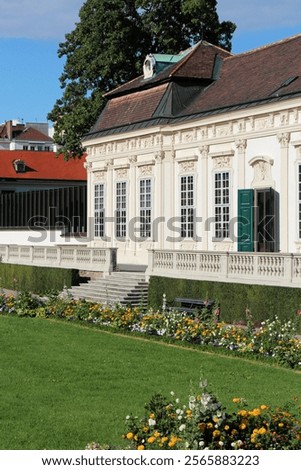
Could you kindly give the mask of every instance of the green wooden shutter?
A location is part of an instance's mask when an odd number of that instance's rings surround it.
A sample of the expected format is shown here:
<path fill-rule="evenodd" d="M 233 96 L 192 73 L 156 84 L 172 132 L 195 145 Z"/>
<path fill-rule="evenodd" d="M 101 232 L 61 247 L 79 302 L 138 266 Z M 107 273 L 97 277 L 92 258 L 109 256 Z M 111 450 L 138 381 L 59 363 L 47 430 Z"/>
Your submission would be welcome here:
<path fill-rule="evenodd" d="M 250 252 L 254 251 L 254 227 L 253 216 L 254 194 L 254 189 L 239 189 L 238 192 L 238 251 Z"/>

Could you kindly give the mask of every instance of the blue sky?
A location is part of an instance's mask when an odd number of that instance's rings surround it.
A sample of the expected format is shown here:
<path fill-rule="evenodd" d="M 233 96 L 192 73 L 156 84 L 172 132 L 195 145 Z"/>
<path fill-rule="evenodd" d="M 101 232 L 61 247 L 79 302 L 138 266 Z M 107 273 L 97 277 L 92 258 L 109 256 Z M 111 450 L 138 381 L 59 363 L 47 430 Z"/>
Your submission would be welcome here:
<path fill-rule="evenodd" d="M 14 118 L 27 121 L 46 122 L 48 113 L 52 108 L 55 102 L 61 95 L 59 79 L 63 69 L 64 60 L 57 57 L 57 51 L 59 43 L 64 40 L 65 34 L 72 31 L 78 19 L 78 12 L 85 1 L 82 0 L 0 0 L 0 48 L 1 52 L 0 67 L 0 123 Z M 219 0 L 217 9 L 220 21 L 225 20 L 232 20 L 237 26 L 232 43 L 232 53 L 240 53 L 297 34 L 301 33 L 301 0 Z"/>

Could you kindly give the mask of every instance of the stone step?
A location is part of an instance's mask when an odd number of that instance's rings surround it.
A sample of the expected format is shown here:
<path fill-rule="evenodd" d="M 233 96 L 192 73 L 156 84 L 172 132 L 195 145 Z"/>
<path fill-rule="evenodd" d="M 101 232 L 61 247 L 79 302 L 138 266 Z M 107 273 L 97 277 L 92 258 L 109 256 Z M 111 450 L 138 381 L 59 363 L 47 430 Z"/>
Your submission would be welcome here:
<path fill-rule="evenodd" d="M 83 298 L 87 300 L 107 304 L 114 304 L 118 303 L 124 305 L 143 306 L 147 306 L 148 290 L 148 284 L 141 273 L 131 272 L 115 272 L 110 275 L 102 278 L 92 280 L 86 283 L 82 283 L 78 286 L 73 286 L 70 290 L 70 294 L 76 299 Z"/>

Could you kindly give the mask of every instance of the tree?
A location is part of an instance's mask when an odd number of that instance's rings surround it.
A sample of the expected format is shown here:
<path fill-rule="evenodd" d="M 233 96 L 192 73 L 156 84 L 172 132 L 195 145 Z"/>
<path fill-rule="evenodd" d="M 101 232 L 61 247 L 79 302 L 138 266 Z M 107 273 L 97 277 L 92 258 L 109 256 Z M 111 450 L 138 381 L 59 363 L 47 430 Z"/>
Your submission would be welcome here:
<path fill-rule="evenodd" d="M 149 52 L 176 53 L 194 44 L 202 38 L 231 51 L 231 41 L 235 26 L 232 22 L 220 22 L 216 11 L 217 0 L 86 0 L 79 13 L 79 21 L 71 33 L 66 34 L 65 41 L 59 44 L 58 56 L 66 58 L 64 68 L 60 81 L 63 92 L 62 97 L 56 101 L 52 110 L 48 115 L 48 119 L 54 122 L 54 138 L 66 159 L 82 155 L 84 150 L 81 144 L 82 136 L 87 133 L 95 122 L 105 103 L 104 94 L 113 88 L 137 76 L 141 71 L 144 58 Z"/>

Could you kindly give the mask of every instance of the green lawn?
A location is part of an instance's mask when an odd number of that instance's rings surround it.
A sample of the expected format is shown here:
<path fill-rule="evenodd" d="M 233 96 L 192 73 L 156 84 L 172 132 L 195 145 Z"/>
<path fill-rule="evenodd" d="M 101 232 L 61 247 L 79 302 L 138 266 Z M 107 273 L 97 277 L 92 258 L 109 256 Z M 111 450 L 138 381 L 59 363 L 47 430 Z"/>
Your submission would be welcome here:
<path fill-rule="evenodd" d="M 225 406 L 233 407 L 232 397 L 244 397 L 252 407 L 263 404 L 282 406 L 301 393 L 301 374 L 291 370 L 276 368 L 266 364 L 244 360 L 240 358 L 206 353 L 133 337 L 106 333 L 99 330 L 61 321 L 1 316 L 0 321 L 0 449 L 83 449 L 88 442 L 95 441 L 121 446 L 125 443 L 121 439 L 126 415 L 132 412 L 139 415 L 143 414 L 144 405 L 154 393 L 160 392 L 166 395 L 173 390 L 185 403 L 192 386 L 197 386 L 201 374 L 209 380 L 211 387 Z"/>

